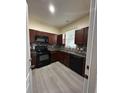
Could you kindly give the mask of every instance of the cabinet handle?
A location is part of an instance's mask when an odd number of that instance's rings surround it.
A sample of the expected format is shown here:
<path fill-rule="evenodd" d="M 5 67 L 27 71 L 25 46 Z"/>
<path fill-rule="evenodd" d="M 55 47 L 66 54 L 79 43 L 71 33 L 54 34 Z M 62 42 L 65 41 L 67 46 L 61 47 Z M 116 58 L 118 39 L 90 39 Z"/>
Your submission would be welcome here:
<path fill-rule="evenodd" d="M 87 65 L 87 70 L 89 70 L 89 65 Z"/>

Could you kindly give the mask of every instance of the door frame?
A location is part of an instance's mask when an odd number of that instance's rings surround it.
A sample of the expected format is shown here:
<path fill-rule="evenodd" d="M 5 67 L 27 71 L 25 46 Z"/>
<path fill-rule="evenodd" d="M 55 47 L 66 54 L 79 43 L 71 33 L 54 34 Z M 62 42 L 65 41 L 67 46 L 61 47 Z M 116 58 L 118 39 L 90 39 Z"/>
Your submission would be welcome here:
<path fill-rule="evenodd" d="M 88 75 L 88 79 L 84 79 L 84 82 L 83 93 L 96 93 L 97 91 L 96 92 L 97 84 L 97 4 L 96 0 L 91 0 L 90 9 L 90 22 L 88 34 L 88 38 L 87 49 L 86 64 L 85 69 L 85 74 Z M 88 71 L 87 66 L 89 66 L 89 70 Z"/>
<path fill-rule="evenodd" d="M 29 21 L 28 18 L 28 5 L 26 1 L 26 93 L 32 93 L 33 92 L 32 89 L 32 74 L 31 65 L 31 61 L 30 48 L 30 43 L 29 34 L 28 21 Z"/>

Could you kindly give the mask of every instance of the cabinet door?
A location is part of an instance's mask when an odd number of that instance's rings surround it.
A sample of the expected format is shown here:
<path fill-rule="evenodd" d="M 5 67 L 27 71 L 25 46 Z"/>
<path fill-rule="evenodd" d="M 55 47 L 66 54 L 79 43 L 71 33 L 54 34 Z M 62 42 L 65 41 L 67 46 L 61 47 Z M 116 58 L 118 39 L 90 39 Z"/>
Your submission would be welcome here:
<path fill-rule="evenodd" d="M 58 45 L 62 45 L 62 35 L 63 34 L 57 36 L 57 43 Z"/>
<path fill-rule="evenodd" d="M 57 35 L 53 34 L 51 34 L 47 37 L 49 37 L 49 44 L 54 45 L 52 44 L 57 44 Z"/>
<path fill-rule="evenodd" d="M 88 29 L 90 28 L 87 27 L 83 29 L 83 41 L 86 45 L 87 44 L 88 36 Z"/>
<path fill-rule="evenodd" d="M 35 31 L 30 29 L 29 31 L 30 35 L 30 43 L 31 43 L 35 41 L 35 35 L 36 35 Z"/>
<path fill-rule="evenodd" d="M 51 62 L 55 62 L 60 60 L 57 59 L 57 51 L 51 51 L 50 54 Z"/>
<path fill-rule="evenodd" d="M 60 45 L 65 45 L 66 34 L 61 34 L 57 36 L 57 44 Z"/>
<path fill-rule="evenodd" d="M 31 65 L 37 66 L 36 65 L 36 54 L 33 54 L 32 52 L 31 57 L 32 61 L 31 59 Z"/>
<path fill-rule="evenodd" d="M 62 52 L 60 51 L 58 51 L 57 58 L 62 64 L 63 62 L 63 57 L 64 59 Z"/>
<path fill-rule="evenodd" d="M 84 28 L 81 28 L 83 29 L 77 30 L 75 32 L 75 44 L 80 44 L 78 45 L 85 44 L 87 43 L 88 31 L 88 27 Z"/>
<path fill-rule="evenodd" d="M 70 63 L 70 56 L 69 55 L 71 54 L 67 53 L 64 53 L 64 65 L 68 67 L 69 67 Z"/>
<path fill-rule="evenodd" d="M 42 36 L 42 32 L 38 31 L 36 31 L 36 36 Z"/>
<path fill-rule="evenodd" d="M 76 30 L 75 33 L 75 44 L 83 44 L 83 29 L 79 30 Z"/>

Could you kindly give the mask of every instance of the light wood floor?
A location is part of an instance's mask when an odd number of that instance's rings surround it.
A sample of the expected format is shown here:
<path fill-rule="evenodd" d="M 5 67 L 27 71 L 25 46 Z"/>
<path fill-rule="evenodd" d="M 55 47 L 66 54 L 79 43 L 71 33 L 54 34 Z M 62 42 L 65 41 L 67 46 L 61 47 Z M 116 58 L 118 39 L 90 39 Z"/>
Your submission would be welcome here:
<path fill-rule="evenodd" d="M 76 73 L 71 70 L 60 63 L 58 62 L 54 62 L 56 63 L 52 63 L 52 64 L 42 68 L 36 69 L 35 68 L 32 72 L 33 86 L 33 93 L 82 93 L 83 89 L 83 77 L 82 77 Z"/>

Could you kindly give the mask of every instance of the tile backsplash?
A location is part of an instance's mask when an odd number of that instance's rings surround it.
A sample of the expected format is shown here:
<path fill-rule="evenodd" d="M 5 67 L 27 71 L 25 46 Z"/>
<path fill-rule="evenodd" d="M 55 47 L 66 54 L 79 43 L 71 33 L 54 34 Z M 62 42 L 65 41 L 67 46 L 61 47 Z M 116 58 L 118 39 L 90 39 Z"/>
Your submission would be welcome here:
<path fill-rule="evenodd" d="M 64 50 L 78 53 L 84 53 L 85 51 L 85 54 L 87 50 L 87 46 L 85 45 L 76 45 L 76 48 L 68 48 L 64 46 L 60 45 L 55 45 L 57 44 L 51 45 L 48 44 L 47 46 L 49 50 Z M 38 44 L 33 43 L 35 44 L 32 44 L 32 49 L 34 49 L 34 47 Z"/>
<path fill-rule="evenodd" d="M 59 50 L 63 50 L 75 52 L 79 53 L 83 53 L 86 52 L 87 48 L 87 46 L 85 45 L 76 45 L 76 48 L 68 48 L 64 46 L 56 45 L 48 45 L 48 49 Z"/>

